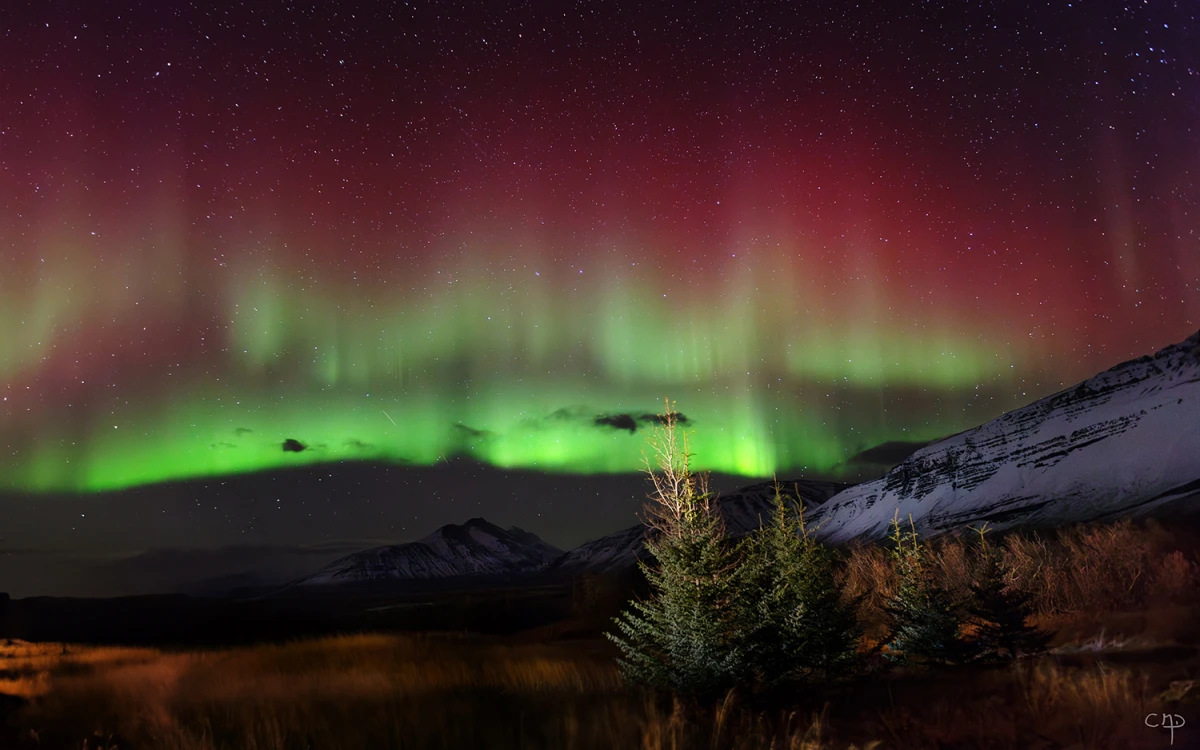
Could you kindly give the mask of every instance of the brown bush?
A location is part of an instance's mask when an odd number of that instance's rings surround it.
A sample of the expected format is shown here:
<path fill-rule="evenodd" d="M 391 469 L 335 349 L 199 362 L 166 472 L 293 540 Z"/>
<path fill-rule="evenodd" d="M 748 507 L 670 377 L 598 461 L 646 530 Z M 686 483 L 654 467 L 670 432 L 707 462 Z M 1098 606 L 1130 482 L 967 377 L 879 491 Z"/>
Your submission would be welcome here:
<path fill-rule="evenodd" d="M 1147 594 L 1149 600 L 1155 603 L 1184 604 L 1195 602 L 1200 595 L 1200 565 L 1190 559 L 1180 550 L 1175 550 L 1160 558 L 1154 567 Z"/>
<path fill-rule="evenodd" d="M 1182 555 L 1174 556 L 1167 552 L 1177 544 L 1170 533 L 1157 524 L 1136 525 L 1130 519 L 1113 523 L 1076 526 L 1062 529 L 1052 538 L 1031 534 L 1011 534 L 1004 542 L 1003 553 L 1007 579 L 1013 586 L 1030 593 L 1039 614 L 1048 616 L 1088 612 L 1114 612 L 1141 606 L 1161 593 L 1176 600 L 1188 598 L 1188 590 L 1194 591 L 1195 570 Z"/>
<path fill-rule="evenodd" d="M 1063 531 L 1059 537 L 1066 551 L 1065 563 L 1070 571 L 1074 587 L 1066 606 L 1073 611 L 1085 609 L 1114 611 L 1136 605 L 1142 601 L 1148 581 L 1147 573 L 1152 555 L 1161 541 L 1151 534 L 1134 526 L 1130 520 L 1095 526 L 1073 527 Z"/>
<path fill-rule="evenodd" d="M 897 589 L 898 579 L 886 550 L 877 544 L 855 542 L 848 547 L 836 571 L 836 578 L 847 603 L 857 603 L 859 620 L 868 639 L 877 640 L 886 635 L 887 614 L 885 608 L 887 602 Z"/>
<path fill-rule="evenodd" d="M 1044 538 L 1019 534 L 1013 534 L 1005 538 L 1001 552 L 1006 582 L 1011 586 L 1029 594 L 1039 614 L 1047 614 L 1053 609 L 1058 598 L 1058 592 L 1063 586 L 1064 571 L 1059 567 L 1056 554 Z"/>
<path fill-rule="evenodd" d="M 1052 532 L 1015 532 L 988 542 L 999 548 L 1006 585 L 1029 595 L 1037 616 L 1051 618 L 1074 615 L 1127 611 L 1153 604 L 1187 604 L 1200 602 L 1200 563 L 1181 549 L 1195 546 L 1191 528 L 1173 533 L 1152 520 L 1139 523 L 1125 520 L 1106 524 L 1077 525 Z M 855 542 L 845 550 L 837 577 L 848 600 L 861 598 L 860 619 L 867 634 L 874 640 L 883 636 L 887 628 L 886 602 L 895 590 L 897 580 L 886 548 L 879 544 Z M 959 602 L 967 602 L 981 561 L 979 544 L 972 538 L 945 534 L 928 541 L 933 572 L 940 582 Z"/>
<path fill-rule="evenodd" d="M 971 597 L 971 584 L 975 579 L 974 574 L 978 567 L 978 550 L 974 544 L 970 544 L 960 537 L 948 535 L 934 539 L 930 546 L 933 562 L 933 571 L 939 582 L 951 595 L 955 601 L 963 602 Z"/>

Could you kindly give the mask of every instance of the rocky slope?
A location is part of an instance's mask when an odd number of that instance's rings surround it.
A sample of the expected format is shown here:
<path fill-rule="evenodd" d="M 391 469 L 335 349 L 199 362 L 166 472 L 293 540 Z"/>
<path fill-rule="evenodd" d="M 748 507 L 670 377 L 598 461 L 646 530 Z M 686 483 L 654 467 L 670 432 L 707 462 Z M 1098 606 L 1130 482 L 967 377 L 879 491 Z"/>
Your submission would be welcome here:
<path fill-rule="evenodd" d="M 1183 500 L 1200 498 L 1200 335 L 1196 334 L 1153 355 L 1123 363 L 1082 383 L 1004 415 L 990 422 L 920 449 L 880 479 L 846 489 L 816 510 L 812 520 L 820 524 L 818 536 L 831 543 L 883 535 L 895 513 L 905 519 L 911 514 L 919 529 L 935 533 L 987 522 L 994 528 L 1030 523 L 1047 524 L 1071 523 L 1149 512 Z"/>

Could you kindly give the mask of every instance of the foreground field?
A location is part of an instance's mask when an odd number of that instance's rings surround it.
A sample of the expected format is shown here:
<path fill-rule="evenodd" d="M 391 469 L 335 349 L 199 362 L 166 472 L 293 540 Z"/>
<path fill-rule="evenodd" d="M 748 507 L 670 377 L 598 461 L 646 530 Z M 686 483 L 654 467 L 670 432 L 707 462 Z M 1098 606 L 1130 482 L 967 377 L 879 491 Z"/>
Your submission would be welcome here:
<path fill-rule="evenodd" d="M 860 618 L 865 675 L 813 688 L 731 694 L 714 705 L 695 705 L 624 686 L 614 667 L 612 646 L 599 636 L 637 589 L 627 581 L 585 575 L 570 587 L 439 593 L 427 603 L 409 600 L 268 599 L 257 609 L 240 604 L 157 599 L 18 602 L 9 608 L 8 633 L 38 633 L 39 643 L 0 640 L 0 750 L 385 750 L 389 748 L 715 750 L 865 748 L 956 748 L 1019 749 L 1200 747 L 1200 525 L 1119 522 L 1001 538 L 1007 586 L 1033 602 L 1029 620 L 1054 637 L 1051 655 L 1001 666 L 966 665 L 920 672 L 886 667 L 877 650 L 889 633 L 887 603 L 900 582 L 883 547 L 857 544 L 845 551 L 838 578 Z M 946 534 L 930 545 L 932 575 L 958 601 L 968 601 L 979 569 L 971 540 Z M 313 613 L 323 614 L 318 630 L 407 632 L 313 637 L 272 645 L 229 647 L 264 637 L 286 642 Z M 93 642 L 170 644 L 167 648 L 95 646 L 43 642 L 74 637 L 68 633 L 89 634 Z M 448 634 L 469 629 L 490 636 Z"/>
<path fill-rule="evenodd" d="M 598 643 L 537 644 L 458 637 L 358 635 L 223 651 L 173 652 L 126 648 L 91 648 L 17 642 L 0 645 L 0 693 L 9 696 L 10 712 L 0 746 L 23 748 L 162 748 L 184 750 L 277 750 L 373 748 L 692 748 L 977 747 L 982 748 L 1167 747 L 1168 733 L 1145 727 L 1147 713 L 1186 712 L 1189 685 L 1175 678 L 1194 673 L 1198 660 L 1192 648 L 1178 648 L 1166 655 L 1125 653 L 1144 662 L 1136 668 L 1095 662 L 1088 643 L 1071 650 L 1076 654 L 988 670 L 958 670 L 936 675 L 897 675 L 838 686 L 820 694 L 762 698 L 731 696 L 715 707 L 690 706 L 625 689 Z M 1188 746 L 1186 728 L 1176 734 L 1176 746 Z"/>

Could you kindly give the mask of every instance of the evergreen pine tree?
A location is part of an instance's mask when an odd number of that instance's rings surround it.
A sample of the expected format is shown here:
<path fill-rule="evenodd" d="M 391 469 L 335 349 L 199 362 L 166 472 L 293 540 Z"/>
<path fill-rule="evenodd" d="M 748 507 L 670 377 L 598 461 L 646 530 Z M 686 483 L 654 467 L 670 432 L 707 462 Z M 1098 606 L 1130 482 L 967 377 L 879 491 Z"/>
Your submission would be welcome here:
<path fill-rule="evenodd" d="M 893 563 L 899 579 L 898 589 L 885 606 L 893 621 L 892 634 L 887 644 L 889 657 L 898 662 L 944 664 L 965 661 L 972 656 L 970 645 L 962 637 L 963 618 L 947 589 L 935 580 L 926 547 L 921 541 L 910 518 L 910 532 L 903 531 L 898 519 L 894 517 L 891 534 Z"/>
<path fill-rule="evenodd" d="M 700 695 L 717 695 L 741 681 L 745 675 L 737 605 L 736 554 L 727 543 L 724 526 L 707 491 L 707 476 L 691 474 L 685 435 L 681 443 L 676 433 L 678 421 L 669 401 L 650 442 L 658 468 L 657 473 L 647 460 L 647 471 L 655 487 L 647 511 L 648 532 L 646 546 L 652 561 L 640 564 L 653 592 L 648 599 L 631 602 L 631 607 L 614 620 L 619 633 L 606 634 L 622 651 L 618 664 L 624 676 L 633 682 Z"/>
<path fill-rule="evenodd" d="M 819 677 L 826 678 L 838 676 L 854 670 L 858 662 L 857 646 L 862 633 L 853 607 L 846 604 L 834 575 L 834 559 L 831 550 L 805 534 L 800 582 L 800 627 L 802 647 L 798 653 L 798 666 L 803 676 L 810 678 Z"/>
<path fill-rule="evenodd" d="M 1026 623 L 1035 610 L 1029 593 L 1006 585 L 999 552 L 986 543 L 986 525 L 979 529 L 980 539 L 979 550 L 980 564 L 971 587 L 973 598 L 969 611 L 978 626 L 976 640 L 980 653 L 988 658 L 1015 658 L 1021 654 L 1035 654 L 1046 650 L 1050 635 Z"/>
<path fill-rule="evenodd" d="M 833 573 L 833 560 L 830 551 L 809 536 L 803 520 L 802 507 L 792 505 L 776 484 L 772 517 L 744 542 L 742 578 L 745 654 L 754 676 L 765 684 L 832 676 L 850 670 L 856 659 L 856 644 L 860 633 L 854 611 L 843 603 Z"/>
<path fill-rule="evenodd" d="M 795 655 L 800 645 L 798 641 L 799 582 L 801 571 L 801 539 L 781 492 L 776 486 L 773 513 L 742 543 L 742 565 L 739 571 L 741 582 L 744 652 L 753 678 L 768 685 L 793 678 L 797 668 Z"/>

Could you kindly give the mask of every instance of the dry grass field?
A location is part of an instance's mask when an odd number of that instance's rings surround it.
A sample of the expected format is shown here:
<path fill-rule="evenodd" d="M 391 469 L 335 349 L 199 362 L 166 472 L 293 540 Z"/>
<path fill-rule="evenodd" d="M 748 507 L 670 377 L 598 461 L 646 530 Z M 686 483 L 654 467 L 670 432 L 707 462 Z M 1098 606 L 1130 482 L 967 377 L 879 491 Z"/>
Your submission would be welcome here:
<path fill-rule="evenodd" d="M 861 748 L 1014 750 L 1068 748 L 1200 747 L 1200 533 L 1125 522 L 1003 538 L 1009 585 L 1030 591 L 1036 604 L 1035 621 L 1056 636 L 1051 655 L 1001 666 L 968 665 L 929 671 L 880 670 L 850 681 L 765 695 L 731 694 L 715 705 L 696 705 L 622 685 L 609 644 L 595 634 L 612 613 L 590 612 L 590 626 L 574 619 L 516 636 L 473 636 L 457 634 L 359 634 L 226 649 L 182 650 L 0 641 L 0 749 L 26 750 L 382 750 L 391 748 L 716 750 Z M 852 547 L 839 573 L 848 595 L 859 598 L 867 648 L 882 632 L 882 599 L 895 585 L 895 576 L 878 546 Z M 975 571 L 966 541 L 946 536 L 932 546 L 941 579 L 951 591 L 965 592 Z M 1175 733 L 1145 726 L 1147 715 L 1177 714 L 1189 723 Z"/>
<path fill-rule="evenodd" d="M 12 712 L 0 746 L 20 748 L 159 748 L 175 750 L 297 750 L 368 748 L 640 748 L 645 750 L 707 748 L 971 748 L 1166 747 L 1166 734 L 1144 727 L 1144 716 L 1187 696 L 1187 685 L 1156 684 L 1147 671 L 1083 662 L 1071 664 L 1052 658 L 989 670 L 953 670 L 940 675 L 894 675 L 830 688 L 824 695 L 773 696 L 770 701 L 732 695 L 717 706 L 693 706 L 625 688 L 598 644 L 530 644 L 445 636 L 356 635 L 232 650 L 178 653 L 128 648 L 94 648 L 15 642 L 0 646 L 0 692 L 23 700 Z"/>

